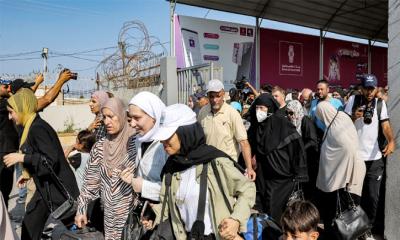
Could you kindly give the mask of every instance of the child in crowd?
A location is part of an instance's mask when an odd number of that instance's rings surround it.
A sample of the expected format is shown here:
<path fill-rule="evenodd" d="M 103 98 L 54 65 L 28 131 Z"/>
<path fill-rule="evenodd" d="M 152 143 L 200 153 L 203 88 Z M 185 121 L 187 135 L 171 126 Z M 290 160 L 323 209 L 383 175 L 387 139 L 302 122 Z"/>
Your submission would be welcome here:
<path fill-rule="evenodd" d="M 96 141 L 94 134 L 88 130 L 83 130 L 78 133 L 76 140 L 76 143 L 68 148 L 64 151 L 66 159 L 67 159 L 71 167 L 73 168 L 75 176 L 79 188 L 80 190 L 83 182 L 84 173 L 90 154 L 92 147 Z"/>
<path fill-rule="evenodd" d="M 283 214 L 281 218 L 281 224 L 283 231 L 283 240 L 314 240 L 318 239 L 319 235 L 317 228 L 320 218 L 319 213 L 317 209 L 311 202 L 307 201 L 296 201 L 287 207 Z"/>

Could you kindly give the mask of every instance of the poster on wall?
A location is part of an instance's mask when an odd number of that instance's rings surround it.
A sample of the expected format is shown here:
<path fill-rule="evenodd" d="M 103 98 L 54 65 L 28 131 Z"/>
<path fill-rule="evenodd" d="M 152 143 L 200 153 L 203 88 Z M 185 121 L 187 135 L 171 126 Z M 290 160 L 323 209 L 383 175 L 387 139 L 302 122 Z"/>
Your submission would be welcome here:
<path fill-rule="evenodd" d="M 282 75 L 287 75 L 302 76 L 303 74 L 303 44 L 297 42 L 279 41 L 279 74 Z"/>
<path fill-rule="evenodd" d="M 224 83 L 231 84 L 235 81 L 244 78 L 254 83 L 252 71 L 254 56 L 254 27 L 240 24 L 179 15 L 175 17 L 175 53 L 177 60 L 177 67 L 182 68 L 189 67 L 212 62 L 215 67 L 222 69 L 222 74 Z"/>
<path fill-rule="evenodd" d="M 355 85 L 360 83 L 360 79 L 364 74 L 368 73 L 368 46 L 364 44 L 357 43 L 340 40 L 332 39 L 324 39 L 324 79 L 328 80 L 331 85 L 337 86 L 348 87 L 351 85 Z"/>
<path fill-rule="evenodd" d="M 318 78 L 319 72 L 319 38 L 315 36 L 262 28 L 260 31 L 260 84 L 262 85 L 266 83 L 279 86 L 286 89 L 290 88 L 300 90 L 306 87 L 313 89 Z"/>

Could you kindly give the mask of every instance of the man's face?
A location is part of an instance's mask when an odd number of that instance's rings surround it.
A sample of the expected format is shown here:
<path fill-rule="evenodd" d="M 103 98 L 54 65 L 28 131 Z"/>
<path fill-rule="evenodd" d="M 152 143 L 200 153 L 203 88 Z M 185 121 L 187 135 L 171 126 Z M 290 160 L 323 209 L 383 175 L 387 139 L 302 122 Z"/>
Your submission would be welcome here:
<path fill-rule="evenodd" d="M 209 92 L 208 95 L 209 100 L 211 107 L 213 111 L 214 112 L 218 112 L 221 108 L 224 102 L 224 91 L 222 90 L 219 92 Z"/>
<path fill-rule="evenodd" d="M 280 107 L 283 107 L 285 104 L 285 98 L 284 94 L 280 91 L 273 91 L 272 94 L 275 99 L 280 105 Z"/>
<path fill-rule="evenodd" d="M 253 101 L 255 99 L 255 95 L 253 94 L 249 94 L 248 98 Z"/>
<path fill-rule="evenodd" d="M 368 102 L 372 101 L 375 97 L 377 90 L 377 88 L 373 87 L 366 87 L 368 88 L 363 87 L 362 89 L 362 93 L 364 97 L 368 100 Z"/>
<path fill-rule="evenodd" d="M 208 98 L 206 97 L 201 97 L 198 102 L 200 108 L 208 104 L 209 102 Z"/>
<path fill-rule="evenodd" d="M 9 85 L 0 85 L 0 97 L 5 98 L 6 98 L 10 97 L 9 90 Z"/>
<path fill-rule="evenodd" d="M 325 100 L 328 96 L 329 92 L 329 88 L 327 84 L 323 83 L 319 83 L 317 86 L 317 94 L 320 100 Z"/>

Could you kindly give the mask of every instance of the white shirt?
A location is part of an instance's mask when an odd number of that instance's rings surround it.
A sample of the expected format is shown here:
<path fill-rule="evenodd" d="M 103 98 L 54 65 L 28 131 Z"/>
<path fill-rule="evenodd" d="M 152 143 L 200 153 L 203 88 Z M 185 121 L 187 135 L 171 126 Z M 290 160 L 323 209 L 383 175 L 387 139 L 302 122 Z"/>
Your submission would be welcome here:
<path fill-rule="evenodd" d="M 382 159 L 382 154 L 379 148 L 378 140 L 379 126 L 379 120 L 377 114 L 377 100 L 375 97 L 375 105 L 374 112 L 371 124 L 365 124 L 363 117 L 359 118 L 354 121 L 354 124 L 356 128 L 359 140 L 359 151 L 358 151 L 360 158 L 366 161 L 377 160 Z M 382 106 L 380 119 L 383 120 L 389 119 L 389 118 L 385 101 L 382 100 Z M 346 106 L 345 111 L 347 114 L 352 115 L 352 110 L 355 96 L 351 96 Z"/>
<path fill-rule="evenodd" d="M 190 232 L 193 225 L 197 218 L 197 213 L 199 198 L 200 184 L 196 180 L 196 168 L 195 166 L 184 171 L 180 174 L 181 178 L 180 185 L 176 194 L 176 204 L 180 214 L 182 220 L 185 226 L 185 231 Z M 204 234 L 208 235 L 214 232 L 213 231 L 210 217 L 210 213 L 209 194 L 207 190 L 204 218 L 205 229 Z"/>
<path fill-rule="evenodd" d="M 136 161 L 137 171 L 137 175 L 143 178 L 142 188 L 141 195 L 144 198 L 156 201 L 160 201 L 159 197 L 161 188 L 161 177 L 160 177 L 162 169 L 168 157 L 164 149 L 162 144 L 158 141 L 153 141 L 147 149 L 142 158 L 142 151 L 141 144 L 143 144 L 136 139 L 137 153 Z"/>

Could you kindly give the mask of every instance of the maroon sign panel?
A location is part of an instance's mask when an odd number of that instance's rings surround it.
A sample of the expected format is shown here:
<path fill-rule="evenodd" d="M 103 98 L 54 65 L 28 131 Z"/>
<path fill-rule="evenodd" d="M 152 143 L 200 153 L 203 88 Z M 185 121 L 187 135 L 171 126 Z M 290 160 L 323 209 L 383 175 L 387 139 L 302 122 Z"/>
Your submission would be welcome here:
<path fill-rule="evenodd" d="M 378 80 L 378 85 L 383 87 L 387 85 L 388 83 L 387 75 L 388 63 L 388 53 L 387 48 L 379 47 L 373 47 L 371 50 L 371 72 L 377 76 Z"/>
<path fill-rule="evenodd" d="M 274 85 L 278 85 L 284 88 L 292 88 L 301 89 L 305 87 L 314 88 L 315 83 L 318 79 L 319 71 L 319 37 L 268 29 L 260 29 L 260 84 L 268 83 Z"/>
<path fill-rule="evenodd" d="M 260 29 L 260 81 L 261 85 L 267 83 L 285 88 L 292 88 L 300 90 L 305 87 L 315 89 L 315 85 L 319 78 L 319 36 L 314 36 L 267 29 Z M 349 87 L 351 85 L 358 84 L 360 76 L 368 72 L 368 45 L 333 39 L 325 38 L 324 43 L 323 66 L 323 77 L 335 86 Z M 371 47 L 371 72 L 377 76 L 379 86 L 383 86 L 387 85 L 387 48 L 377 47 Z"/>

